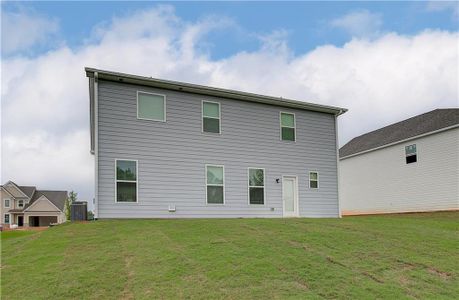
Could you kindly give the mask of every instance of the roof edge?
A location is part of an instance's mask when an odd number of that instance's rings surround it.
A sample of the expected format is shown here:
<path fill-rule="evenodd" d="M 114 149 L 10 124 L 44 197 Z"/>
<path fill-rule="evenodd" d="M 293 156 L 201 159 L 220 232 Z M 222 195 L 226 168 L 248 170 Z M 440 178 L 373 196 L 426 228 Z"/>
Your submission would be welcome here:
<path fill-rule="evenodd" d="M 213 96 L 229 98 L 233 99 L 267 104 L 320 112 L 332 114 L 338 116 L 346 112 L 346 108 L 337 107 L 304 102 L 280 97 L 268 96 L 251 93 L 213 87 L 174 81 L 160 79 L 117 72 L 102 70 L 94 68 L 86 67 L 85 70 L 87 77 L 93 78 L 95 73 L 97 72 L 98 78 L 103 80 L 143 85 L 166 89 Z"/>
<path fill-rule="evenodd" d="M 434 134 L 453 129 L 459 127 L 459 123 L 454 125 L 442 128 L 432 131 L 428 132 L 408 138 L 394 142 L 380 146 L 355 153 L 342 157 L 339 158 L 339 160 L 342 160 L 354 157 L 363 154 L 371 152 L 385 148 L 402 143 L 413 140 L 414 139 L 425 137 Z"/>

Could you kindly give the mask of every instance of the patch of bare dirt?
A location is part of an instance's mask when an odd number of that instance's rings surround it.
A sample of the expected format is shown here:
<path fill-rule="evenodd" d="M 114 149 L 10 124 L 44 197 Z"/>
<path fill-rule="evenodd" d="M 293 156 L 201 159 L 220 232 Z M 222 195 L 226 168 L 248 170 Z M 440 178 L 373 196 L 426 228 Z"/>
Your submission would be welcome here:
<path fill-rule="evenodd" d="M 452 274 L 447 272 L 444 272 L 432 267 L 430 267 L 429 269 L 428 267 L 428 272 L 434 275 L 436 275 L 441 278 L 445 280 L 447 280 L 451 278 L 452 276 Z"/>
<path fill-rule="evenodd" d="M 131 287 L 133 280 L 134 275 L 134 271 L 132 271 L 132 264 L 133 256 L 131 255 L 126 255 L 125 258 L 125 267 L 127 271 L 127 278 L 122 295 L 121 299 L 134 299 L 134 295 L 132 294 Z"/>

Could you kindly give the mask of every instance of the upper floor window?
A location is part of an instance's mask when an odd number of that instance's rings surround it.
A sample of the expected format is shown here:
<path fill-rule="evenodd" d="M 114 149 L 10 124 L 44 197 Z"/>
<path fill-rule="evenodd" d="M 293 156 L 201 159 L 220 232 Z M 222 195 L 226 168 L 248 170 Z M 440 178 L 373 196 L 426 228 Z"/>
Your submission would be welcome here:
<path fill-rule="evenodd" d="M 18 200 L 18 208 L 23 208 L 24 206 L 24 200 Z"/>
<path fill-rule="evenodd" d="M 416 144 L 412 144 L 405 147 L 406 163 L 407 164 L 408 164 L 412 163 L 417 162 L 417 157 Z"/>
<path fill-rule="evenodd" d="M 280 113 L 281 133 L 281 140 L 290 141 L 294 141 L 296 140 L 295 115 L 292 113 L 288 113 L 282 112 Z"/>
<path fill-rule="evenodd" d="M 319 187 L 319 176 L 318 172 L 309 172 L 309 187 L 312 189 L 318 189 Z"/>
<path fill-rule="evenodd" d="M 10 199 L 4 199 L 4 207 L 6 208 L 10 208 Z"/>
<path fill-rule="evenodd" d="M 218 133 L 220 133 L 220 103 L 216 102 L 212 102 L 204 101 L 202 103 L 202 128 L 203 132 Z"/>
<path fill-rule="evenodd" d="M 164 95 L 149 93 L 138 91 L 137 94 L 137 118 L 140 119 L 159 121 L 166 122 L 166 98 Z"/>
<path fill-rule="evenodd" d="M 260 168 L 248 168 L 248 178 L 249 200 L 249 204 L 264 204 L 265 192 L 265 178 L 264 169 Z"/>
<path fill-rule="evenodd" d="M 137 160 L 116 160 L 116 184 L 115 188 L 116 194 L 116 202 L 137 202 Z"/>
<path fill-rule="evenodd" d="M 206 196 L 208 204 L 224 204 L 224 167 L 222 166 L 210 165 L 206 165 Z"/>

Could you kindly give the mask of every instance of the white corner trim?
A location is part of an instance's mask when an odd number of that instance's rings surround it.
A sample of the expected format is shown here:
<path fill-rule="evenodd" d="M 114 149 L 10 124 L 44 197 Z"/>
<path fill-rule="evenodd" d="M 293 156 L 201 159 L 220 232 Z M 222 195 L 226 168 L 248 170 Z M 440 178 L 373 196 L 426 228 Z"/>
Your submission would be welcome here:
<path fill-rule="evenodd" d="M 339 152 L 339 145 L 338 124 L 338 115 L 335 115 L 335 137 L 336 157 L 336 177 L 337 191 L 338 211 L 338 218 L 342 218 L 341 206 L 340 187 L 340 182 L 339 177 L 340 179 Z M 318 181 L 319 179 L 319 174 L 318 176 Z M 319 185 L 321 183 L 318 183 L 318 187 Z"/>
<path fill-rule="evenodd" d="M 94 218 L 97 219 L 98 217 L 98 182 L 99 184 L 98 175 L 98 167 L 99 169 L 98 162 L 98 107 L 98 72 L 94 72 L 94 86 L 93 84 L 94 91 L 94 130 L 95 128 L 94 137 L 94 162 L 95 170 L 94 168 L 95 173 L 94 200 Z"/>
<path fill-rule="evenodd" d="M 405 139 L 394 142 L 384 145 L 370 149 L 356 153 L 340 158 L 340 160 L 342 160 L 356 156 L 370 152 L 389 147 L 395 145 L 407 142 L 413 140 L 431 135 L 445 131 L 456 128 L 459 128 L 459 124 L 458 124 L 443 128 L 433 131 L 422 134 Z"/>

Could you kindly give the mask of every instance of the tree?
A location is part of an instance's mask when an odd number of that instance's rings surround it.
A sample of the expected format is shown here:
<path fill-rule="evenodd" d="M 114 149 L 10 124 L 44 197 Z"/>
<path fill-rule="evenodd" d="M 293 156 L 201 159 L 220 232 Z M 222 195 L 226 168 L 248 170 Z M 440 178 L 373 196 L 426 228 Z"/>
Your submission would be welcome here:
<path fill-rule="evenodd" d="M 69 199 L 70 203 L 73 203 L 77 201 L 77 196 L 78 194 L 72 190 L 69 194 Z"/>
<path fill-rule="evenodd" d="M 67 221 L 71 220 L 70 219 L 70 199 L 68 198 L 65 202 L 65 213 Z"/>
<path fill-rule="evenodd" d="M 66 212 L 65 212 L 67 221 L 68 220 L 70 220 L 71 216 L 71 210 L 70 205 L 75 202 L 77 201 L 77 196 L 78 194 L 72 190 L 69 194 L 68 197 L 68 198 L 65 204 Z"/>

